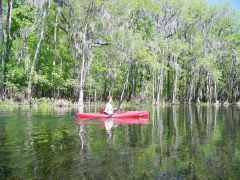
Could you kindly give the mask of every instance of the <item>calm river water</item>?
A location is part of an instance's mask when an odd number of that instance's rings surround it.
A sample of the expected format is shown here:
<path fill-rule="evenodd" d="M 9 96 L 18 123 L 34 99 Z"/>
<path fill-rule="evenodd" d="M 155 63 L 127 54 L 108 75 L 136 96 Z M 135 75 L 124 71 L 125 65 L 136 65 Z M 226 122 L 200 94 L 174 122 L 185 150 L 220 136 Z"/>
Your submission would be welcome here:
<path fill-rule="evenodd" d="M 15 107 L 0 107 L 0 179 L 105 179 L 118 179 L 123 180 L 132 179 L 136 180 L 151 179 L 155 180 L 168 179 L 178 180 L 183 179 L 238 179 L 240 175 L 240 107 L 234 106 L 225 107 L 185 105 L 179 106 L 166 106 L 154 107 L 150 106 L 132 107 L 124 107 L 130 110 L 146 109 L 151 110 L 149 121 L 133 122 L 129 124 L 112 120 L 104 121 L 97 119 L 82 121 L 76 120 L 75 113 L 80 111 L 87 112 L 99 111 L 99 107 L 87 106 L 80 109 L 65 108 Z"/>

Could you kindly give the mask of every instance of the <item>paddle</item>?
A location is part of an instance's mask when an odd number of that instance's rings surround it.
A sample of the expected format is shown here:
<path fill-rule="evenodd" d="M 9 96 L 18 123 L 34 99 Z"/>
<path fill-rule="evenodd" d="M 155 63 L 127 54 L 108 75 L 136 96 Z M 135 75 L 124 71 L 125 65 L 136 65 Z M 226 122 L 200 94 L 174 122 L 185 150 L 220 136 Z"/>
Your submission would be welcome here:
<path fill-rule="evenodd" d="M 110 115 L 106 117 L 106 119 L 111 118 L 113 114 L 120 108 L 121 105 L 123 100 L 122 99 L 119 103 L 119 105 L 117 109 L 116 108 L 115 112 L 114 111 L 112 115 L 111 113 Z"/>

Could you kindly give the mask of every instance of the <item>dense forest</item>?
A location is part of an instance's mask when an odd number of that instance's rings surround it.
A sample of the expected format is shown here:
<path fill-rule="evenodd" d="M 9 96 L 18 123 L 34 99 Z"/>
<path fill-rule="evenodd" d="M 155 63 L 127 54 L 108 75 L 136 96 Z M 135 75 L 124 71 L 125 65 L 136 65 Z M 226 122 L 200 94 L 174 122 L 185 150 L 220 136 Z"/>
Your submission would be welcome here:
<path fill-rule="evenodd" d="M 167 102 L 175 103 L 208 102 L 214 102 L 218 101 L 234 103 L 240 99 L 240 67 L 238 58 L 240 51 L 240 13 L 232 9 L 228 2 L 217 5 L 210 5 L 203 0 L 69 0 L 0 0 L 1 67 L 0 72 L 1 80 L 1 101 L 19 101 L 30 102 L 34 99 L 46 98 L 57 99 L 67 99 L 82 106 L 85 101 L 105 101 L 106 97 L 110 95 L 116 100 L 138 103 L 145 102 L 156 104 Z"/>

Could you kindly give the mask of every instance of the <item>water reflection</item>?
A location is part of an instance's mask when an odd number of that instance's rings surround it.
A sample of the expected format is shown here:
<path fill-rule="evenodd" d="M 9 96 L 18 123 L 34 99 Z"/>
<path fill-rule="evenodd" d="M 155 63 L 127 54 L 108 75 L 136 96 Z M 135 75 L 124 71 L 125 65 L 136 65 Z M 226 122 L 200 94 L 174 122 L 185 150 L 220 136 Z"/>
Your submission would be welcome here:
<path fill-rule="evenodd" d="M 172 108 L 173 108 L 173 133 L 172 145 L 173 153 L 173 157 L 177 157 L 178 153 L 178 148 L 181 142 L 181 138 L 182 139 L 179 133 L 177 122 L 178 120 L 177 112 L 177 108 L 175 104 Z"/>
<path fill-rule="evenodd" d="M 0 179 L 122 179 L 233 179 L 237 179 L 240 174 L 239 168 L 240 160 L 240 131 L 239 124 L 240 120 L 239 107 L 232 106 L 186 105 L 165 106 L 153 107 L 150 106 L 138 107 L 140 109 L 151 109 L 150 119 L 95 119 L 80 121 L 75 119 L 74 114 L 79 111 L 88 112 L 98 111 L 99 108 L 89 106 L 75 109 L 43 109 L 39 107 L 35 108 L 0 109 Z"/>
<path fill-rule="evenodd" d="M 117 126 L 116 122 L 117 121 L 111 118 L 107 119 L 105 119 L 104 122 L 104 126 L 106 130 L 108 137 L 108 139 L 112 139 L 112 129 L 115 125 L 115 128 Z"/>
<path fill-rule="evenodd" d="M 100 126 L 103 128 L 105 128 L 107 135 L 108 139 L 112 139 L 113 133 L 112 134 L 112 130 L 115 126 L 115 128 L 119 125 L 127 125 L 142 124 L 146 124 L 150 123 L 150 119 L 146 118 L 108 118 L 104 119 L 77 119 L 77 124 L 81 125 L 80 126 L 79 136 L 82 140 L 82 136 L 80 136 L 82 134 L 84 127 L 83 125 L 96 124 L 102 125 Z M 83 139 L 82 142 L 83 143 L 84 143 Z"/>
<path fill-rule="evenodd" d="M 83 150 L 83 148 L 85 145 L 86 141 L 86 137 L 83 135 L 86 134 L 84 127 L 81 123 L 79 126 L 79 136 L 81 144 L 81 150 Z"/>

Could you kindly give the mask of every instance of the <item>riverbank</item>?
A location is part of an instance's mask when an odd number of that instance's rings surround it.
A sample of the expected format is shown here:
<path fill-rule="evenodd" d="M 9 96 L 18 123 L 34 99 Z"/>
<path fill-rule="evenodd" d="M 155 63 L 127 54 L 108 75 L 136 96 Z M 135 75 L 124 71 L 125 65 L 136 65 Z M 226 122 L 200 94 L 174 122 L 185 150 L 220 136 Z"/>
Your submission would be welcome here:
<path fill-rule="evenodd" d="M 77 103 L 73 103 L 70 101 L 65 99 L 61 99 L 45 98 L 41 98 L 39 99 L 32 99 L 31 102 L 24 101 L 20 102 L 15 101 L 11 100 L 3 101 L 0 102 L 0 106 L 20 106 L 18 107 L 25 106 L 43 106 L 66 107 L 70 107 L 81 106 Z M 95 104 L 93 105 L 100 104 L 105 104 L 102 102 L 98 102 L 94 103 L 94 102 L 87 101 L 83 103 L 85 104 L 83 105 L 88 105 Z"/>
<path fill-rule="evenodd" d="M 72 101 L 65 99 L 61 99 L 45 98 L 42 98 L 38 99 L 32 99 L 30 103 L 26 101 L 23 101 L 19 102 L 11 100 L 3 101 L 0 102 L 0 106 L 12 106 L 16 107 L 29 106 L 38 106 L 61 107 L 76 107 L 90 105 L 97 105 L 104 106 L 106 102 L 96 101 L 98 102 L 84 101 L 82 106 L 76 102 L 72 103 Z M 217 103 L 211 102 L 213 103 L 209 103 L 203 102 L 205 103 L 197 103 L 198 106 L 199 105 L 208 105 L 210 104 L 216 106 L 228 106 L 233 105 L 240 106 L 240 102 L 232 103 Z M 132 105 L 138 106 L 142 104 L 150 104 L 152 103 L 137 103 L 127 102 L 123 102 L 123 104 Z M 152 104 L 154 106 L 163 106 L 174 105 L 170 102 L 165 102 L 167 103 L 161 103 L 157 105 L 158 104 Z M 173 104 L 176 105 L 189 105 L 188 103 L 184 103 L 182 104 Z M 112 103 L 114 104 L 117 105 L 120 103 L 116 101 Z M 196 104 L 196 103 L 192 103 L 192 105 Z"/>

